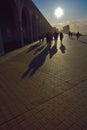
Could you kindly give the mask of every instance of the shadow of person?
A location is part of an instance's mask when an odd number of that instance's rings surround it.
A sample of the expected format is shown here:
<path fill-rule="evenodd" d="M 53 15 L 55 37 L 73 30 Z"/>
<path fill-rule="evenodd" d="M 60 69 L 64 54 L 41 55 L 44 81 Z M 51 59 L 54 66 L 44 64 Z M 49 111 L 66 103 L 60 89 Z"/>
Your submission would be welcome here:
<path fill-rule="evenodd" d="M 52 58 L 54 54 L 56 54 L 58 50 L 57 49 L 56 43 L 52 48 L 51 47 L 49 54 L 50 52 L 50 58 Z"/>
<path fill-rule="evenodd" d="M 65 53 L 66 48 L 65 47 L 61 42 L 61 44 L 60 49 L 62 53 Z"/>
<path fill-rule="evenodd" d="M 30 63 L 27 70 L 22 74 L 21 78 L 23 79 L 24 78 L 29 74 L 30 77 L 34 75 L 34 74 L 39 68 L 40 67 L 44 64 L 46 57 L 48 53 L 48 50 L 46 46 L 43 51 L 34 58 Z"/>

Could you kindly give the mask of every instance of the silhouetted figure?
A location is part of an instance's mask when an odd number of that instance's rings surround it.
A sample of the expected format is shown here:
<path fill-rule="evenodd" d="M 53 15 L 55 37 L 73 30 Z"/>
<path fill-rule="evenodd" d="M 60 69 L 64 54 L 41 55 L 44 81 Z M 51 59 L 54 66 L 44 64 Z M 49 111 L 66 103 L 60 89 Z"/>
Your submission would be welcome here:
<path fill-rule="evenodd" d="M 70 35 L 72 39 L 73 34 L 72 31 L 70 34 Z"/>
<path fill-rule="evenodd" d="M 53 34 L 55 43 L 56 48 L 57 46 L 57 42 L 58 36 L 58 32 L 55 31 Z"/>
<path fill-rule="evenodd" d="M 64 37 L 62 32 L 60 32 L 60 39 L 62 45 L 63 36 Z"/>
<path fill-rule="evenodd" d="M 53 36 L 51 32 L 47 32 L 46 35 L 46 40 L 48 49 L 50 49 L 51 45 L 51 42 L 53 38 Z"/>
<path fill-rule="evenodd" d="M 71 32 L 69 30 L 68 35 L 70 39 Z"/>
<path fill-rule="evenodd" d="M 76 35 L 77 37 L 77 41 L 79 39 L 80 35 L 80 33 L 78 31 Z"/>

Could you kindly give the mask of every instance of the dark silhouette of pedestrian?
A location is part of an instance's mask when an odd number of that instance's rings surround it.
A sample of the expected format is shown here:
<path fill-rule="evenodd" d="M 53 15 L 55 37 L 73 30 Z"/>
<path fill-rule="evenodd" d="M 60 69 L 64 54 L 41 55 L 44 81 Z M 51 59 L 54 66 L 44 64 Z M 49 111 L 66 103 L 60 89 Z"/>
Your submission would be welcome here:
<path fill-rule="evenodd" d="M 72 39 L 73 34 L 72 31 L 70 34 L 70 35 Z"/>
<path fill-rule="evenodd" d="M 53 34 L 55 43 L 56 49 L 57 47 L 57 42 L 58 36 L 58 32 L 55 31 Z"/>
<path fill-rule="evenodd" d="M 46 35 L 46 40 L 48 49 L 50 50 L 51 46 L 51 42 L 53 38 L 53 36 L 51 32 L 47 32 Z"/>
<path fill-rule="evenodd" d="M 71 34 L 70 30 L 68 33 L 69 39 L 71 35 Z"/>
<path fill-rule="evenodd" d="M 63 36 L 64 37 L 62 32 L 60 32 L 60 39 L 62 45 Z"/>
<path fill-rule="evenodd" d="M 79 39 L 80 35 L 80 33 L 78 31 L 76 35 L 77 37 L 77 41 Z"/>

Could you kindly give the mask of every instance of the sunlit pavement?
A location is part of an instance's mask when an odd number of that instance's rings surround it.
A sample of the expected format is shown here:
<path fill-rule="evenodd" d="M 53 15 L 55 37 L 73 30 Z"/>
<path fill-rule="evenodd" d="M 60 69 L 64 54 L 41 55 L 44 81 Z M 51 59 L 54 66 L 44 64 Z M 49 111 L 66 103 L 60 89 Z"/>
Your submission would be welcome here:
<path fill-rule="evenodd" d="M 60 42 L 58 39 L 57 48 L 56 50 L 53 46 L 49 52 L 46 47 L 46 43 L 41 43 L 37 42 L 26 47 L 13 52 L 6 55 L 0 58 L 0 130 L 87 130 L 87 36 L 85 37 L 83 36 L 77 41 L 75 37 L 73 39 L 69 39 L 68 36 L 64 36 L 63 42 L 63 46 L 60 46 Z"/>

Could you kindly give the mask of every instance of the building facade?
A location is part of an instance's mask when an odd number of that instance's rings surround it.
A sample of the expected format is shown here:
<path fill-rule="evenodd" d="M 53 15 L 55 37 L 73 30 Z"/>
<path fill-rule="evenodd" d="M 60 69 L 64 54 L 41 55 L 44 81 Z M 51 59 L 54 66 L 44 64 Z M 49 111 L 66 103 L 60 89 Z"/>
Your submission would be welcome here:
<path fill-rule="evenodd" d="M 48 21 L 45 18 L 39 10 L 32 1 L 33 0 L 1 0 L 0 3 L 0 55 L 2 55 L 9 51 L 11 51 L 18 48 L 22 47 L 27 44 L 31 43 L 37 40 L 38 40 L 39 35 L 43 34 L 41 33 L 46 33 L 48 31 L 52 30 L 52 28 Z"/>
<path fill-rule="evenodd" d="M 70 32 L 70 27 L 71 26 L 67 25 L 63 27 L 63 33 L 68 34 L 69 30 Z"/>

